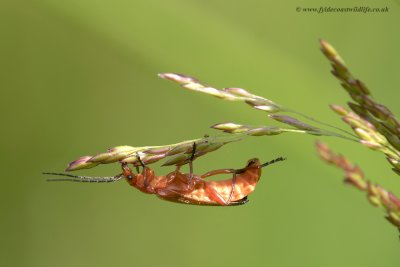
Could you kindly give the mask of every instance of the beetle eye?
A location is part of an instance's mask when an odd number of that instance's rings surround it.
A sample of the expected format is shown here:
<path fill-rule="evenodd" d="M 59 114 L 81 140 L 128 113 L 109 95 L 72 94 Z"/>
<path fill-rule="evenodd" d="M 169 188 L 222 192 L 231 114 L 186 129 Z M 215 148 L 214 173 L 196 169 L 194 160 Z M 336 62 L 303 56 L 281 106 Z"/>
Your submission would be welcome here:
<path fill-rule="evenodd" d="M 132 175 L 130 175 L 127 177 L 130 181 L 132 179 Z"/>

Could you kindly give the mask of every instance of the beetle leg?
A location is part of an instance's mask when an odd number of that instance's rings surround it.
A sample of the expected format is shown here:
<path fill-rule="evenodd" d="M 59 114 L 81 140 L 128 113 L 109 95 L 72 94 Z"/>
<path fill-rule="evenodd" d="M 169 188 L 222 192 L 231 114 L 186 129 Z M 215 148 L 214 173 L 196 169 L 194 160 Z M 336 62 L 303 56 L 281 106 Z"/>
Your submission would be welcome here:
<path fill-rule="evenodd" d="M 121 163 L 121 167 L 123 172 L 124 177 L 125 177 L 129 180 L 131 180 L 133 178 L 133 174 L 131 169 L 129 168 L 127 163 Z"/>
<path fill-rule="evenodd" d="M 232 182 L 231 191 L 227 201 L 227 205 L 231 204 L 230 203 L 235 190 L 236 182 L 236 172 L 233 173 Z"/>
<path fill-rule="evenodd" d="M 176 168 L 174 174 L 170 175 L 168 175 L 166 176 L 167 180 L 166 180 L 168 185 L 170 183 L 180 174 L 180 170 L 181 166 L 180 165 L 176 165 Z"/>
<path fill-rule="evenodd" d="M 221 174 L 228 174 L 232 173 L 233 174 L 232 181 L 231 191 L 229 195 L 228 199 L 224 205 L 229 205 L 233 196 L 235 189 L 236 184 L 237 176 L 238 173 L 242 172 L 242 169 L 237 170 L 233 169 L 219 169 L 221 170 L 216 170 L 208 172 L 207 173 L 200 176 L 202 180 L 203 179 L 204 179 L 211 176 Z"/>
<path fill-rule="evenodd" d="M 175 171 L 175 176 L 178 172 L 179 173 L 181 166 L 179 165 L 177 165 Z"/>
<path fill-rule="evenodd" d="M 192 152 L 189 162 L 189 172 L 188 185 L 188 189 L 189 189 L 193 188 L 194 184 L 192 181 L 193 181 L 193 162 L 196 150 L 196 143 L 194 142 L 193 141 Z"/>
<path fill-rule="evenodd" d="M 225 199 L 223 204 L 220 203 L 223 203 L 217 200 L 219 199 L 223 199 L 217 192 L 213 193 L 214 192 L 210 191 L 211 195 L 214 195 L 215 201 L 222 205 L 229 205 L 234 194 L 236 183 L 236 178 L 237 170 L 231 169 L 218 169 L 220 170 L 216 170 L 208 172 L 200 176 L 201 179 L 204 179 L 208 177 L 220 174 L 233 174 L 232 181 L 231 191 L 227 200 L 226 202 Z"/>
<path fill-rule="evenodd" d="M 200 176 L 203 180 L 204 179 L 208 177 L 220 174 L 225 174 L 236 173 L 236 170 L 232 169 L 221 169 L 217 170 L 214 170 L 206 173 Z"/>
<path fill-rule="evenodd" d="M 149 186 L 149 182 L 147 178 L 148 178 L 146 174 L 146 170 L 147 168 L 144 163 L 141 159 L 138 153 L 136 153 L 136 156 L 139 162 L 142 167 L 142 174 L 143 176 L 144 188 L 147 188 Z"/>
<path fill-rule="evenodd" d="M 206 184 L 205 186 L 205 190 L 207 193 L 210 199 L 211 200 L 216 202 L 220 205 L 222 205 L 224 206 L 229 204 L 230 200 L 229 198 L 227 202 L 214 188 L 213 189 L 210 185 Z"/>
<path fill-rule="evenodd" d="M 138 160 L 140 164 L 144 169 L 145 167 L 145 165 L 141 159 L 139 153 L 136 152 L 136 157 Z"/>

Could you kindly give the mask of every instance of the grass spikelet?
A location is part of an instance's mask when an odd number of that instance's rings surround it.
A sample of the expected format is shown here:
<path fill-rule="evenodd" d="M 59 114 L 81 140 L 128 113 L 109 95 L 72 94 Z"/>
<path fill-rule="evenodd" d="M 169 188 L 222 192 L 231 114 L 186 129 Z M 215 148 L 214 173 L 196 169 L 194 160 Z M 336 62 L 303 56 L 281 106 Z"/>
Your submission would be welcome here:
<path fill-rule="evenodd" d="M 355 187 L 366 194 L 367 198 L 373 206 L 383 207 L 386 213 L 386 219 L 400 230 L 400 199 L 390 192 L 378 185 L 376 185 L 366 179 L 363 173 L 359 167 L 351 163 L 345 156 L 336 154 L 325 144 L 317 141 L 316 146 L 317 152 L 322 160 L 343 170 L 345 174 L 344 182 Z"/>

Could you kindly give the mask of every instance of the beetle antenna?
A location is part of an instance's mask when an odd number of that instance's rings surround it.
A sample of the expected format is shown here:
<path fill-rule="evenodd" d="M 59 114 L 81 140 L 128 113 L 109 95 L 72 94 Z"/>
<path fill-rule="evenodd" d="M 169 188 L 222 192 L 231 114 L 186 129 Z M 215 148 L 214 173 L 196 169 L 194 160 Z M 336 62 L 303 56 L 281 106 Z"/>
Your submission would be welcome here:
<path fill-rule="evenodd" d="M 80 176 L 62 173 L 57 173 L 45 172 L 41 174 L 50 175 L 55 175 L 67 177 L 68 178 L 50 178 L 46 180 L 49 181 L 61 181 L 82 182 L 93 182 L 97 183 L 106 182 L 104 183 L 114 182 L 118 181 L 125 177 L 121 174 L 111 177 L 100 177 Z"/>
<path fill-rule="evenodd" d="M 262 168 L 275 163 L 278 162 L 286 160 L 287 159 L 283 157 L 279 157 L 270 161 L 260 165 L 260 168 Z"/>

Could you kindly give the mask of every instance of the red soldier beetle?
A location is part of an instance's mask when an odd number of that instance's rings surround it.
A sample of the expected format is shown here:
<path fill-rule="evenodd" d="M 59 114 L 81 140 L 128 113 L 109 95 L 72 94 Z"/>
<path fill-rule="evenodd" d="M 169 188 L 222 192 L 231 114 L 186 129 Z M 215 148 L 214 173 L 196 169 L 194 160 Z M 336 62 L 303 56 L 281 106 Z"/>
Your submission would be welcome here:
<path fill-rule="evenodd" d="M 261 169 L 271 164 L 285 160 L 282 156 L 263 164 L 256 158 L 249 160 L 245 167 L 241 169 L 224 169 L 214 170 L 201 175 L 197 175 L 193 174 L 193 162 L 195 155 L 196 144 L 194 142 L 189 164 L 190 172 L 187 174 L 180 172 L 180 165 L 177 166 L 176 170 L 164 176 L 156 176 L 152 169 L 144 165 L 138 154 L 137 157 L 143 169 L 140 173 L 138 167 L 136 168 L 138 173 L 134 174 L 127 163 L 121 163 L 122 173 L 112 177 L 100 177 L 78 176 L 61 173 L 43 173 L 45 174 L 65 176 L 69 178 L 56 178 L 48 179 L 48 181 L 96 182 L 115 182 L 124 179 L 132 186 L 147 194 L 154 194 L 164 200 L 180 203 L 198 205 L 223 206 L 232 206 L 244 204 L 248 202 L 247 196 L 253 192 L 261 176 Z M 219 181 L 206 181 L 205 178 L 219 174 L 232 174 L 233 178 Z"/>

